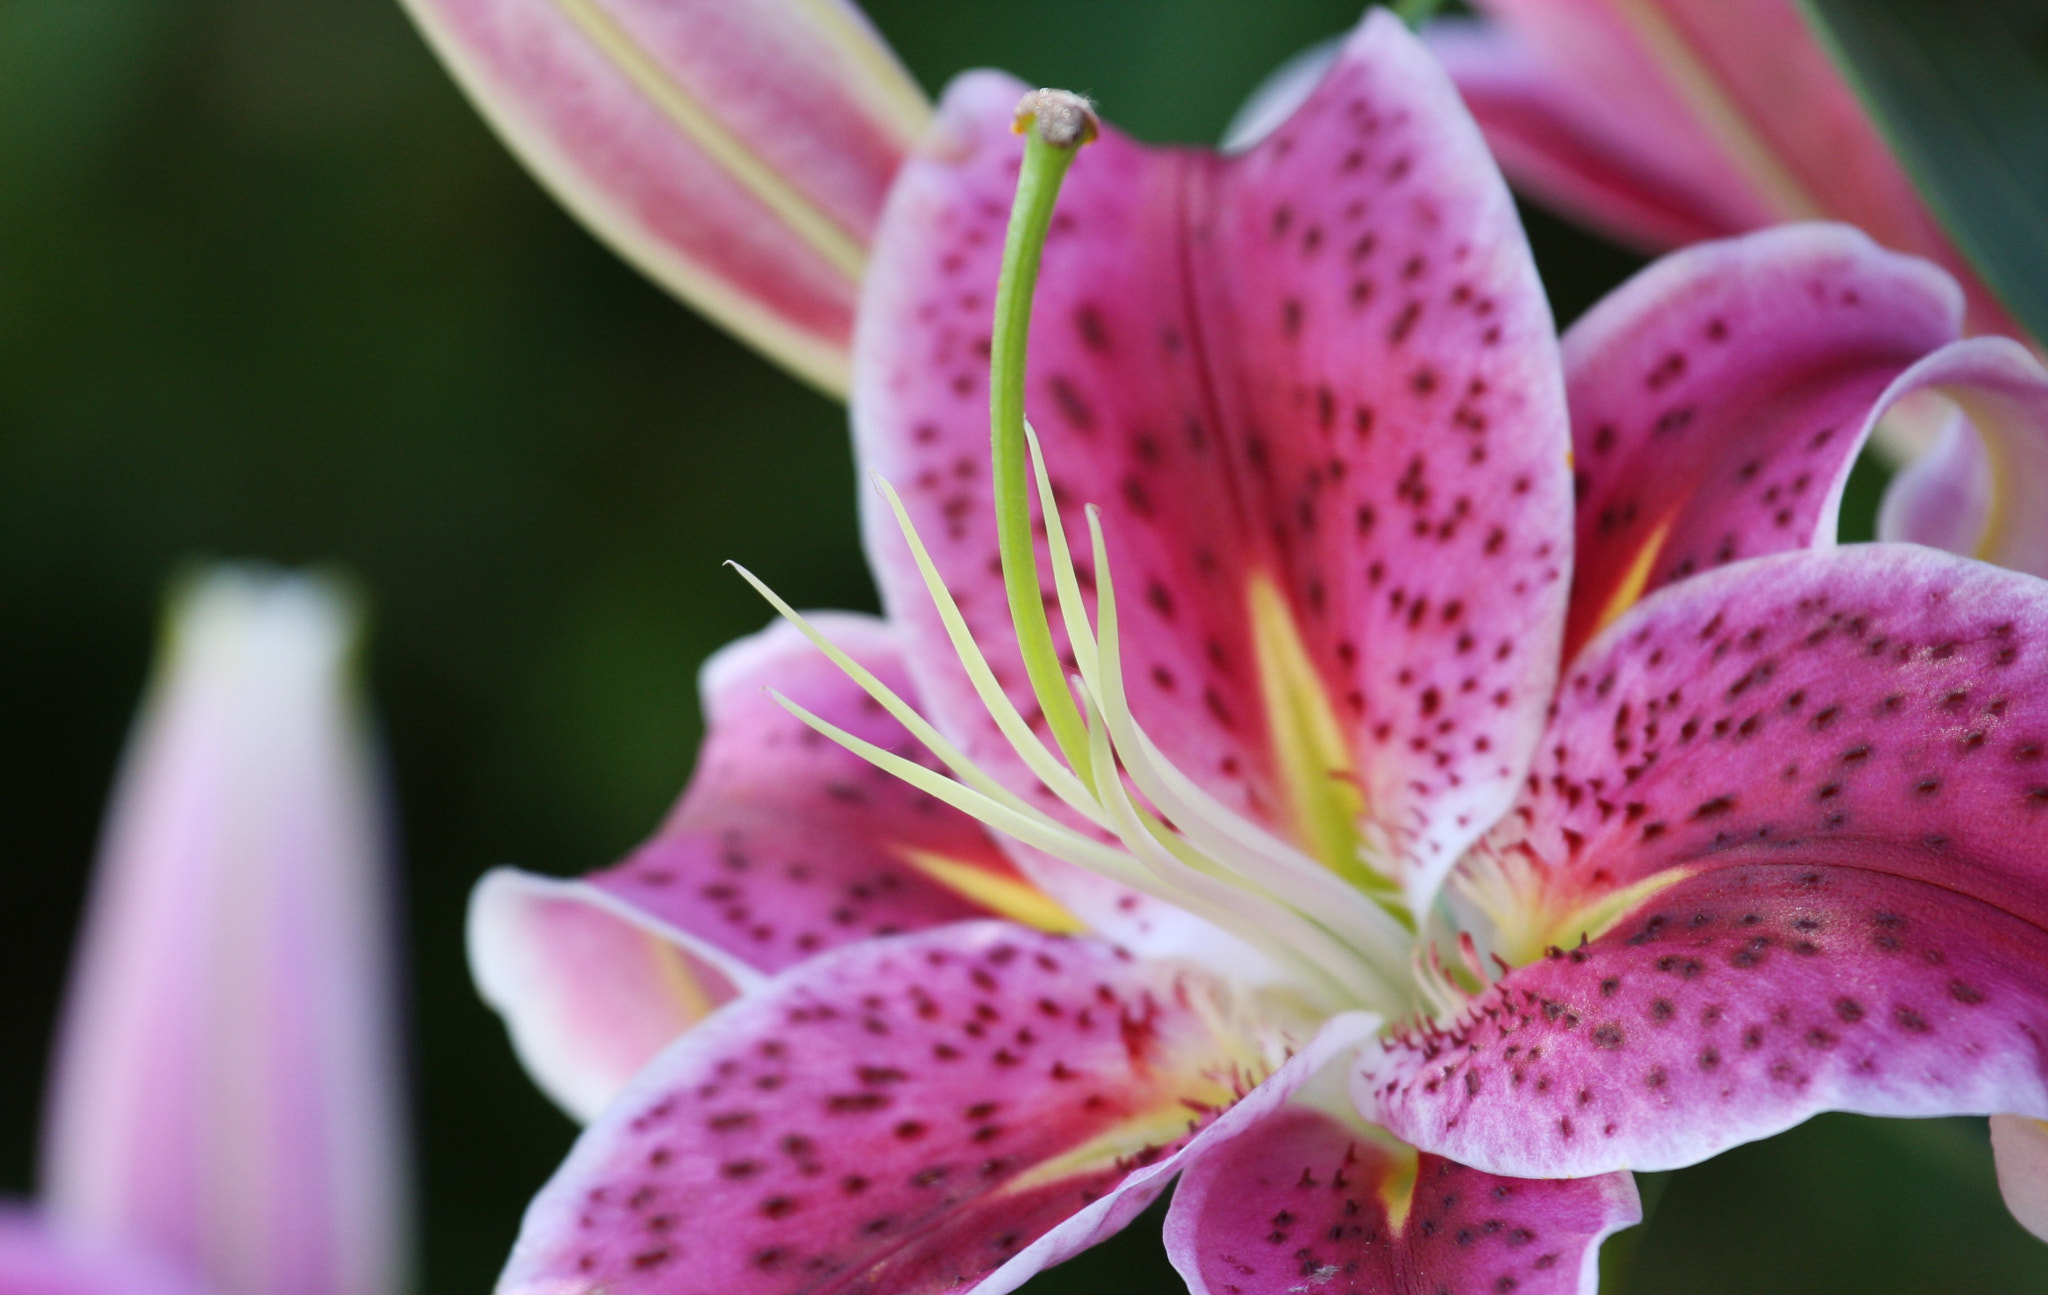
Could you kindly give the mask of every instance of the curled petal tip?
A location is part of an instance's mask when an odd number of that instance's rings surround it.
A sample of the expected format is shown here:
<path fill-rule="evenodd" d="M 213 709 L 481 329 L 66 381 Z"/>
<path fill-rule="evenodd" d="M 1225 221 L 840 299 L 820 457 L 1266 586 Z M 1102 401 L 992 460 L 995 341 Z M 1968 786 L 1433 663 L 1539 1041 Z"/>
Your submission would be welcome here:
<path fill-rule="evenodd" d="M 83 1237 L 145 1246 L 191 1269 L 224 1295 L 293 1290 L 315 1295 L 382 1295 L 400 1284 L 404 1179 L 387 899 L 389 830 L 349 668 L 355 617 L 331 581 L 233 566 L 197 577 L 173 600 L 160 660 L 116 784 L 53 1074 L 43 1168 L 52 1219 Z"/>

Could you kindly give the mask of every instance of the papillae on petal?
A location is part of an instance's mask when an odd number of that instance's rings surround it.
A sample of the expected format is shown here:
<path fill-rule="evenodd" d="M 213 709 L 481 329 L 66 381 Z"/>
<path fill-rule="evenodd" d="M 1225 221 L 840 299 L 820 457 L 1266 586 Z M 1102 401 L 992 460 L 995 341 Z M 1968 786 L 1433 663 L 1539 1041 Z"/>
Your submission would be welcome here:
<path fill-rule="evenodd" d="M 1598 1287 L 1600 1242 L 1641 1219 L 1634 1183 L 1625 1172 L 1564 1181 L 1502 1178 L 1406 1147 L 1351 1117 L 1296 1104 L 1206 1150 L 1181 1179 L 1165 1228 L 1167 1250 L 1194 1295 L 1284 1295 L 1306 1289 L 1344 1295 L 1413 1290 L 1513 1291 L 1517 1295 L 1591 1295 Z"/>
<path fill-rule="evenodd" d="M 141 1247 L 205 1280 L 220 1295 L 388 1295 L 403 1286 L 407 1184 L 401 1115 L 389 885 L 391 833 L 350 667 L 354 620 L 339 591 L 317 578 L 227 567 L 200 577 L 174 600 L 160 660 L 117 780 L 53 1069 L 43 1162 L 45 1201 L 52 1222 L 91 1242 Z"/>
<path fill-rule="evenodd" d="M 1368 853 L 1420 895 L 1504 803 L 1541 720 L 1569 572 L 1567 441 L 1552 325 L 1506 190 L 1447 80 L 1395 18 L 1375 10 L 1295 115 L 1242 155 L 1143 149 L 1111 129 L 1075 160 L 1050 231 L 1035 306 L 1026 398 L 1077 553 L 1088 552 L 1080 504 L 1097 504 L 1123 596 L 1119 614 L 1132 711 L 1169 758 L 1232 809 L 1311 843 L 1298 805 L 1348 787 L 1364 808 Z M 854 418 L 863 462 L 896 484 L 974 632 L 1028 716 L 1031 701 L 1012 659 L 986 478 L 988 321 L 1019 147 L 1008 126 L 1021 85 L 978 73 L 949 90 L 933 143 L 905 168 L 884 218 L 861 318 Z M 866 511 L 868 545 L 890 614 L 911 632 L 910 662 L 936 719 L 993 770 L 1017 772 L 956 664 L 886 508 Z M 1042 879 L 1098 928 L 1149 946 L 1163 917 L 1047 871 Z M 1329 748 L 1338 765 L 1294 758 L 1303 744 Z"/>
<path fill-rule="evenodd" d="M 1843 485 L 1894 377 L 1960 334 L 1962 298 L 1953 280 L 1932 264 L 1884 250 L 1848 226 L 1808 223 L 1696 246 L 1662 259 L 1600 302 L 1566 334 L 1563 346 L 1572 419 L 1577 497 L 1577 550 L 1566 658 L 1644 594 L 1689 575 L 1746 557 L 1833 542 Z"/>
<path fill-rule="evenodd" d="M 876 218 L 895 169 L 930 120 L 925 97 L 853 3 L 836 0 L 405 0 L 416 21 L 475 104 L 524 163 L 592 230 L 644 273 L 815 385 L 835 394 L 845 392 L 853 307 Z"/>
<path fill-rule="evenodd" d="M 1272 1062 L 1217 983 L 1193 968 L 1138 962 L 1099 942 L 985 921 L 848 946 L 796 968 L 692 1030 L 640 1074 L 589 1130 L 530 1210 L 499 1290 L 511 1293 L 603 1289 L 622 1295 L 687 1287 L 736 1292 L 795 1291 L 854 1276 L 904 1295 L 974 1286 L 1000 1291 L 1128 1222 L 1167 1182 L 1156 1172 L 1200 1128 L 1260 1080 Z M 1362 1017 L 1344 1043 L 1353 1044 L 1374 1022 Z"/>
<path fill-rule="evenodd" d="M 1355 1092 L 1398 1133 L 1423 1147 L 1496 1172 L 1541 1176 L 1681 1166 L 1830 1109 L 1899 1116 L 2048 1113 L 2040 1038 L 2048 1019 L 2048 659 L 2048 599 L 2039 580 L 1910 545 L 1866 545 L 1756 559 L 1670 586 L 1623 617 L 1574 663 L 1524 799 L 1490 843 L 1500 910 L 1531 915 L 1553 947 L 1497 981 L 1460 1019 L 1397 1037 L 1363 1069 Z"/>
<path fill-rule="evenodd" d="M 522 1059 L 543 1089 L 579 1120 L 591 1118 L 637 1070 L 684 1030 L 718 1006 L 806 958 L 852 941 L 986 916 L 1006 916 L 1050 928 L 1073 929 L 1072 919 L 1022 879 L 979 824 L 814 733 L 776 703 L 770 688 L 876 745 L 908 754 L 914 745 L 904 729 L 790 625 L 782 622 L 727 647 L 706 662 L 699 684 L 707 733 L 690 785 L 657 833 L 618 865 L 577 881 L 560 880 L 500 869 L 482 879 L 471 901 L 469 936 L 472 966 L 482 994 L 505 1018 Z M 840 647 L 897 692 L 916 698 L 901 668 L 896 632 L 871 617 L 823 613 L 811 619 Z"/>

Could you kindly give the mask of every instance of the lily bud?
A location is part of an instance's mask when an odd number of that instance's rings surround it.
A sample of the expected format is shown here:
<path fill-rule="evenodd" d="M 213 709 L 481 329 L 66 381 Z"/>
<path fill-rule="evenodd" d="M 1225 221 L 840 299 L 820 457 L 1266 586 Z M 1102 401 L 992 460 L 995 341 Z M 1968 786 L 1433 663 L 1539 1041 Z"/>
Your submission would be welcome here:
<path fill-rule="evenodd" d="M 349 663 L 356 621 L 341 593 L 321 579 L 228 566 L 202 576 L 173 599 L 160 657 L 116 783 L 57 1052 L 44 1146 L 44 1205 L 52 1225 L 84 1241 L 139 1249 L 200 1279 L 219 1295 L 387 1295 L 401 1286 L 406 1187 L 393 994 L 388 821 Z"/>
<path fill-rule="evenodd" d="M 926 98 L 854 5 L 838 0 L 405 0 L 417 23 L 481 112 L 516 154 L 573 213 L 643 273 L 816 386 L 838 396 L 847 391 L 851 324 L 866 254 L 886 191 L 902 159 L 931 119 Z"/>

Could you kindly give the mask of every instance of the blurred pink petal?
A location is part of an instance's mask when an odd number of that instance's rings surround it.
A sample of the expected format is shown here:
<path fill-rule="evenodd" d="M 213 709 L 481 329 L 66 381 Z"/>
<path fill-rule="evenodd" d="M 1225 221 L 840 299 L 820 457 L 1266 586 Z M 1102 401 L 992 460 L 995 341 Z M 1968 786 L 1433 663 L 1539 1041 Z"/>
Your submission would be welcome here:
<path fill-rule="evenodd" d="M 2048 370 L 2022 346 L 2003 338 L 1973 338 L 1932 353 L 1899 377 L 1881 403 L 1881 407 L 1928 390 L 1950 399 L 1959 411 L 1927 454 L 1900 472 L 1889 487 L 1878 521 L 1878 538 L 1927 544 L 2038 575 L 2048 575 L 2048 437 Z"/>
<path fill-rule="evenodd" d="M 1479 0 L 1489 25 L 1439 24 L 1431 37 L 1511 178 L 1533 196 L 1623 241 L 1651 250 L 1782 221 L 1827 217 L 1858 225 L 1884 246 L 1935 260 L 1962 281 L 1969 298 L 1969 330 L 2024 336 L 1940 228 L 1846 82 L 1790 0 Z"/>
<path fill-rule="evenodd" d="M 45 1201 L 52 1221 L 86 1238 L 142 1246 L 201 1275 L 223 1295 L 383 1295 L 401 1286 L 405 1189 L 388 906 L 389 829 L 349 667 L 354 621 L 338 592 L 322 580 L 227 567 L 201 578 L 174 603 L 162 655 L 117 782 L 60 1040 L 44 1148 Z"/>
<path fill-rule="evenodd" d="M 854 5 L 835 0 L 405 0 L 414 18 L 471 98 L 517 155 L 570 210 L 635 267 L 810 382 L 837 395 L 847 389 L 850 325 L 869 240 L 891 178 L 930 117 L 925 97 Z"/>
<path fill-rule="evenodd" d="M 45 1225 L 26 1212 L 0 1206 L 0 1291 L 8 1295 L 203 1295 L 203 1288 L 173 1269 L 126 1251 L 80 1242 Z"/>
<path fill-rule="evenodd" d="M 1999 1184 L 2007 1204 L 2016 1219 L 2034 1236 L 2048 1242 L 2048 1123 L 2022 1116 L 1994 1115 L 1989 1122 Z"/>

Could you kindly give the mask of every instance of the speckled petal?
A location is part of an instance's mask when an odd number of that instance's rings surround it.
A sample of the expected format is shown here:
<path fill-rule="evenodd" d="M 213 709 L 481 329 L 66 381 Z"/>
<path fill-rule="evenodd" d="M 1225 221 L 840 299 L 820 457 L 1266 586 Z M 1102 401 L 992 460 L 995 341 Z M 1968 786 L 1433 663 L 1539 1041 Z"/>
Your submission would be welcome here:
<path fill-rule="evenodd" d="M 573 882 L 498 870 L 481 881 L 472 900 L 469 932 L 472 965 L 484 997 L 504 1015 L 523 1060 L 543 1088 L 570 1112 L 586 1120 L 676 1034 L 728 999 L 807 957 L 850 941 L 999 913 L 1059 925 L 1065 914 L 1025 884 L 979 825 L 814 733 L 775 703 L 770 686 L 869 741 L 909 753 L 909 735 L 791 626 L 781 621 L 707 661 L 701 683 L 708 735 L 690 786 L 656 835 L 616 867 Z M 824 613 L 813 622 L 887 684 L 908 695 L 893 631 L 872 618 Z"/>
<path fill-rule="evenodd" d="M 1165 1225 L 1167 1251 L 1194 1295 L 1285 1295 L 1306 1290 L 1335 1295 L 1374 1295 L 1394 1291 L 1512 1292 L 1516 1295 L 1590 1295 L 1598 1289 L 1598 1246 L 1608 1235 L 1641 1219 L 1634 1183 L 1626 1173 L 1565 1181 L 1505 1179 L 1401 1146 L 1384 1133 L 1312 1108 L 1292 1105 L 1205 1153 L 1184 1174 Z"/>
<path fill-rule="evenodd" d="M 10 1295 L 208 1295 L 204 1287 L 181 1272 L 139 1255 L 96 1246 L 54 1232 L 25 1211 L 0 1204 L 0 1290 Z"/>
<path fill-rule="evenodd" d="M 893 173 L 930 118 L 925 98 L 853 4 L 836 0 L 405 0 L 415 19 L 467 93 L 523 162 L 591 229 L 645 273 L 808 380 L 835 393 L 847 388 L 848 338 L 866 247 Z"/>
<path fill-rule="evenodd" d="M 1645 592 L 1731 560 L 1833 541 L 1841 490 L 1879 398 L 1902 371 L 1958 335 L 1962 302 L 1953 280 L 1931 264 L 1885 251 L 1848 226 L 1789 226 L 1689 249 L 1658 262 L 1598 305 L 1564 337 L 1578 488 L 1577 559 L 1567 651 L 1575 650 Z"/>
<path fill-rule="evenodd" d="M 1927 544 L 2041 576 L 2048 576 L 2048 370 L 2024 347 L 2007 339 L 1988 338 L 1963 341 L 1931 355 L 1900 377 L 1883 404 L 1929 389 L 1951 399 L 1961 411 L 1926 455 L 1900 472 L 1889 488 L 1879 515 L 1878 538 Z"/>
<path fill-rule="evenodd" d="M 1993 1115 L 1989 1123 L 1999 1185 L 2004 1198 L 2015 1219 L 2036 1237 L 2048 1242 L 2048 1123 L 2022 1116 Z"/>
<path fill-rule="evenodd" d="M 1078 552 L 1087 552 L 1079 503 L 1100 505 L 1117 581 L 1132 709 L 1169 757 L 1234 809 L 1286 829 L 1291 808 L 1266 687 L 1285 671 L 1256 640 L 1256 626 L 1281 622 L 1301 645 L 1301 678 L 1354 760 L 1374 844 L 1419 892 L 1500 809 L 1538 727 L 1560 623 L 1569 547 L 1565 425 L 1550 320 L 1507 192 L 1448 82 L 1397 20 L 1376 10 L 1296 115 L 1240 156 L 1143 149 L 1111 130 L 1076 160 L 1048 239 L 1034 320 L 1027 400 Z M 1024 699 L 997 574 L 987 475 L 987 345 L 992 291 L 1020 146 L 1008 127 L 1020 85 L 980 74 L 949 91 L 935 145 L 904 171 L 884 219 L 859 329 L 855 424 L 864 461 L 897 484 L 998 671 Z M 980 755 L 997 750 L 994 730 L 954 665 L 887 513 L 870 506 L 867 535 L 887 606 L 912 630 L 912 666 L 937 717 Z M 1274 616 L 1253 615 L 1262 589 Z"/>
<path fill-rule="evenodd" d="M 1106 945 L 995 923 L 973 923 L 843 948 L 787 973 L 766 990 L 730 1005 L 653 1062 L 590 1129 L 529 1210 L 501 1292 L 799 1291 L 838 1277 L 909 1295 L 971 1286 L 1176 1147 L 1258 1078 L 1258 1051 L 1231 1029 L 1232 1009 L 1216 984 L 1194 970 L 1133 961 Z"/>
<path fill-rule="evenodd" d="M 1664 589 L 1622 619 L 1575 662 L 1523 802 L 1488 846 L 1512 905 L 1552 942 L 1550 954 L 1509 974 L 1460 1022 L 1394 1042 L 1356 1088 L 1393 1130 L 1421 1146 L 1496 1172 L 1538 1176 L 1677 1167 L 1829 1109 L 1921 1116 L 1956 1113 L 2048 1115 L 2042 1056 L 2034 1043 L 2048 1028 L 2048 742 L 2048 588 L 2035 579 L 1914 546 L 1868 545 L 1747 561 Z"/>

